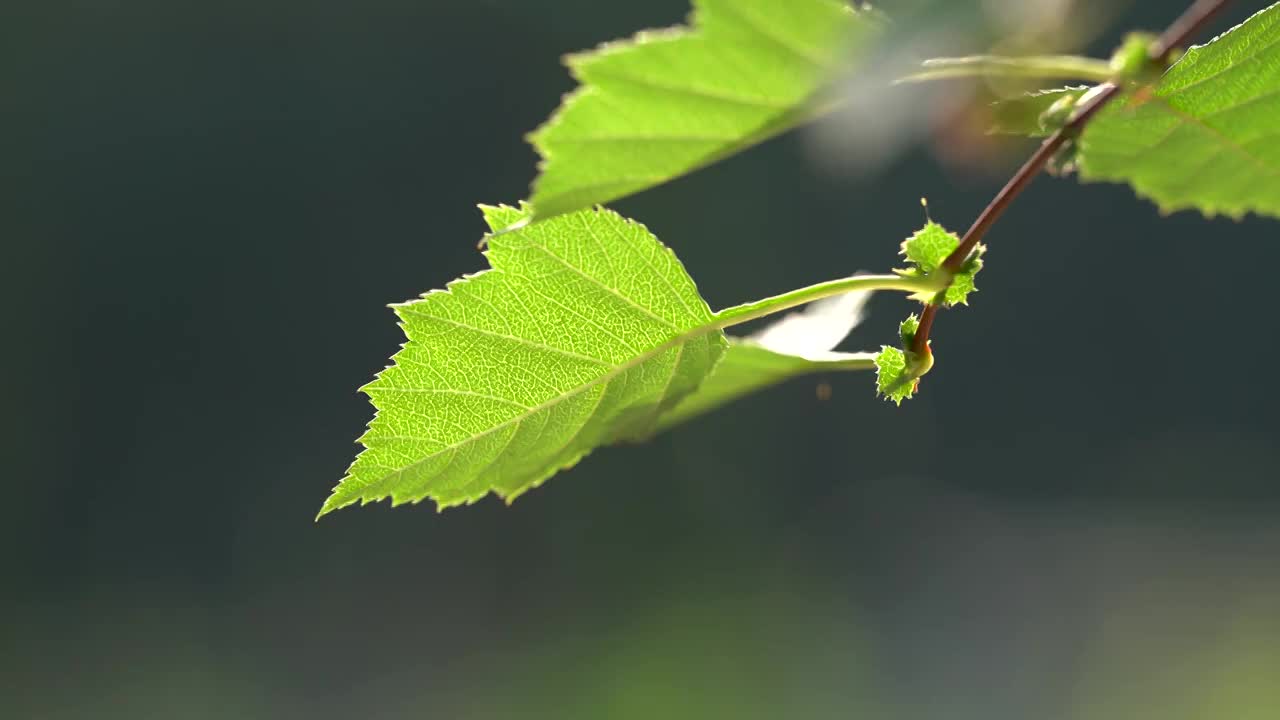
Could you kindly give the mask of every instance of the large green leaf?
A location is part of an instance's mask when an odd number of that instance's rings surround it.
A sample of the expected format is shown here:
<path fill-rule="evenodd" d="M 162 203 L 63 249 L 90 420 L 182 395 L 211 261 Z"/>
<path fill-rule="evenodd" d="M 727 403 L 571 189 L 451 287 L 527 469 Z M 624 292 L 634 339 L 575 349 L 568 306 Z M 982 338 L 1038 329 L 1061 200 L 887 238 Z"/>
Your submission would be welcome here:
<path fill-rule="evenodd" d="M 537 219 L 582 209 L 657 185 L 739 151 L 791 127 L 815 112 L 815 95 L 848 58 L 850 50 L 879 26 L 871 12 L 855 11 L 839 0 L 695 0 L 693 27 L 644 32 L 627 41 L 616 42 L 566 59 L 571 71 L 582 84 L 544 126 L 529 136 L 543 160 L 530 202 Z"/>
<path fill-rule="evenodd" d="M 322 514 L 358 501 L 369 502 L 390 497 L 394 505 L 431 498 L 442 508 L 479 499 L 491 491 L 509 500 L 576 462 L 597 445 L 652 435 L 659 415 L 698 387 L 720 358 L 726 341 L 693 283 L 676 258 L 643 227 L 606 210 L 573 213 L 493 237 L 487 253 L 492 269 L 455 281 L 447 289 L 395 307 L 408 339 L 391 366 L 364 388 L 378 410 L 362 440 L 365 448 L 321 510 Z M 520 209 L 485 208 L 486 220 L 494 230 L 510 226 L 524 216 Z"/>

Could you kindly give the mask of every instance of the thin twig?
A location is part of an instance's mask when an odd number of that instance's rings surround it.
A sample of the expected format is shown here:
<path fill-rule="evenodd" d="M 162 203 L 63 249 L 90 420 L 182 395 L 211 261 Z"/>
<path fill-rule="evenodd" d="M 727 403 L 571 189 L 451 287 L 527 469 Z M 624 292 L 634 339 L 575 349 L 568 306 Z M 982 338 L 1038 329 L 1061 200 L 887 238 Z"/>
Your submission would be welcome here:
<path fill-rule="evenodd" d="M 1198 0 L 1176 20 L 1162 34 L 1153 44 L 1150 50 L 1150 57 L 1154 60 L 1162 62 L 1169 60 L 1168 56 L 1171 51 L 1185 44 L 1204 29 L 1227 4 L 1227 0 Z"/>
<path fill-rule="evenodd" d="M 989 229 L 1015 199 L 1069 140 L 1079 136 L 1085 126 L 1102 108 L 1119 94 L 1120 86 L 1110 81 L 1099 86 L 1099 90 L 1086 105 L 1078 109 L 1063 127 L 1044 140 L 1036 151 L 1020 168 L 984 209 L 966 233 L 957 247 L 941 264 L 951 273 L 960 270 L 974 249 Z M 1197 0 L 1154 41 L 1147 52 L 1151 63 L 1167 64 L 1169 54 L 1203 29 L 1226 5 L 1229 0 Z M 939 306 L 930 303 L 922 312 L 919 326 L 911 348 L 916 353 L 928 352 L 929 333 Z"/>
<path fill-rule="evenodd" d="M 938 305 L 930 304 L 925 307 L 920 316 L 915 335 L 913 339 L 913 351 L 918 352 L 928 352 L 927 339 L 931 330 L 932 325 L 937 313 Z M 914 340 L 922 336 L 926 338 L 925 344 L 920 344 Z"/>

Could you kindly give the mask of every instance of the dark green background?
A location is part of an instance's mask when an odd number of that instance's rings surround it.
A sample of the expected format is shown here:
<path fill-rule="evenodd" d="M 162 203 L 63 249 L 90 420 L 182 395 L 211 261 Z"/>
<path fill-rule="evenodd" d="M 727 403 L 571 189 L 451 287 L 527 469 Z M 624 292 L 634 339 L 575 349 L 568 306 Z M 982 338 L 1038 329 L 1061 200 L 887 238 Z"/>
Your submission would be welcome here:
<path fill-rule="evenodd" d="M 938 364 L 918 399 L 899 408 L 875 399 L 868 375 L 832 377 L 833 399 L 818 403 L 812 378 L 773 389 L 644 446 L 605 449 L 508 508 L 494 499 L 440 515 L 428 507 L 347 509 L 315 525 L 313 515 L 350 460 L 371 408 L 354 390 L 380 369 L 402 339 L 386 306 L 481 268 L 479 202 L 515 202 L 525 195 L 536 158 L 521 140 L 572 86 L 558 55 L 684 18 L 686 2 L 489 1 L 13 1 L 0 8 L 0 217 L 4 350 L 0 715 L 17 718 L 774 718 L 1273 717 L 1280 655 L 1280 501 L 1274 302 L 1280 223 L 1160 215 L 1126 188 L 1040 178 L 989 236 L 988 265 L 969 309 L 944 313 L 934 333 Z M 921 194 L 936 220 L 963 231 L 1010 169 L 971 172 L 941 162 L 924 142 L 870 174 L 831 173 L 815 162 L 814 135 L 798 132 L 678 182 L 616 205 L 674 247 L 714 308 L 851 272 L 891 268 L 897 243 L 921 224 Z M 1128 27 L 1162 28 L 1182 3 L 1144 2 L 1112 20 L 1090 49 L 1104 55 Z M 850 347 L 888 343 L 908 303 L 884 295 Z M 1261 4 L 1241 1 L 1227 15 L 1236 23 Z"/>

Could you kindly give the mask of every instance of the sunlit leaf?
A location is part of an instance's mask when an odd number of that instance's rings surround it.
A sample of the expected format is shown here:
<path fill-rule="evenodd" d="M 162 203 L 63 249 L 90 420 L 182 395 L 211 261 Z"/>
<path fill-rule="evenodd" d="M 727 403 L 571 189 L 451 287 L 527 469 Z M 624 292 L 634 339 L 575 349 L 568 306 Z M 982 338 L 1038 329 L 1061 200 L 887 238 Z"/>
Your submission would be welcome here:
<path fill-rule="evenodd" d="M 899 272 L 904 276 L 927 275 L 936 271 L 944 261 L 960 244 L 960 237 L 930 220 L 925 226 L 902 243 L 901 254 L 914 265 L 911 269 Z M 928 302 L 936 302 L 949 306 L 967 303 L 967 296 L 976 290 L 974 277 L 982 268 L 982 256 L 986 247 L 979 245 L 960 270 L 953 275 L 950 286 L 939 294 L 920 296 L 916 298 Z"/>
<path fill-rule="evenodd" d="M 932 364 L 932 356 L 926 352 L 922 358 L 910 350 L 919 325 L 919 318 L 913 314 L 900 324 L 901 347 L 882 346 L 881 352 L 873 359 L 877 370 L 877 391 L 881 396 L 900 405 L 903 400 L 911 398 L 917 390 L 919 377 L 929 370 Z"/>
<path fill-rule="evenodd" d="M 530 200 L 535 218 L 544 218 L 600 204 L 657 185 L 739 151 L 787 129 L 819 112 L 817 96 L 827 81 L 848 64 L 852 49 L 873 33 L 881 21 L 869 11 L 855 11 L 841 0 L 696 0 L 692 26 L 644 32 L 632 38 L 569 57 L 566 62 L 581 85 L 547 123 L 529 136 L 543 160 Z"/>
<path fill-rule="evenodd" d="M 661 414 L 699 386 L 723 353 L 726 339 L 679 261 L 642 226 L 606 210 L 576 212 L 491 238 L 487 253 L 492 269 L 452 282 L 447 289 L 395 307 L 408 340 L 391 365 L 364 389 L 378 410 L 361 442 L 365 448 L 321 510 L 321 515 L 349 504 L 391 498 L 394 505 L 431 498 L 441 507 L 474 501 L 491 492 L 511 500 L 604 443 L 650 436 Z M 493 229 L 506 228 L 522 217 L 521 209 L 485 208 L 486 220 Z"/>

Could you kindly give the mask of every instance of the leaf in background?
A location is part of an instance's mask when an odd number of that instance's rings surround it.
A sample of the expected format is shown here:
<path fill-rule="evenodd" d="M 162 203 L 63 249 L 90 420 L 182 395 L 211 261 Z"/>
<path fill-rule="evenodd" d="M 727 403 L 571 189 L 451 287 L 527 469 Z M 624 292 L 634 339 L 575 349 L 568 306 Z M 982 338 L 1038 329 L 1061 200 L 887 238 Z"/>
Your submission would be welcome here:
<path fill-rule="evenodd" d="M 509 501 L 604 443 L 650 436 L 661 413 L 698 387 L 722 355 L 726 342 L 705 302 L 675 256 L 642 226 L 605 209 L 575 213 L 492 237 L 486 254 L 493 267 L 395 308 L 408 339 L 390 367 L 364 388 L 378 411 L 361 441 L 365 448 L 321 510 L 321 515 L 357 501 L 370 502 L 390 497 L 395 505 L 431 497 L 441 508 L 477 500 L 492 491 Z M 495 230 L 512 226 L 525 212 L 507 207 L 484 208 L 487 223 Z"/>
<path fill-rule="evenodd" d="M 1193 47 L 1160 78 L 1149 95 L 1143 91 L 1109 105 L 1088 125 L 1080 140 L 1079 166 L 1082 179 L 1127 182 L 1166 212 L 1194 208 L 1210 215 L 1221 213 L 1237 218 L 1250 211 L 1280 217 L 1280 4 L 1262 10 L 1240 25 L 1203 46 Z"/>
<path fill-rule="evenodd" d="M 836 352 L 832 351 L 864 317 L 864 306 L 872 293 L 854 292 L 813 302 L 800 312 L 791 313 L 747 338 L 729 338 L 729 347 L 723 359 L 698 390 L 684 399 L 661 418 L 658 429 L 663 430 L 710 411 L 760 389 L 803 375 L 831 371 L 868 370 L 873 368 L 874 354 Z"/>
<path fill-rule="evenodd" d="M 644 32 L 629 40 L 607 44 L 591 52 L 569 56 L 566 62 L 581 85 L 530 139 L 543 160 L 530 202 L 535 220 L 607 202 L 656 185 L 726 157 L 794 126 L 818 111 L 811 105 L 816 93 L 847 63 L 851 49 L 880 25 L 870 11 L 855 11 L 839 0 L 695 0 L 694 26 Z"/>

